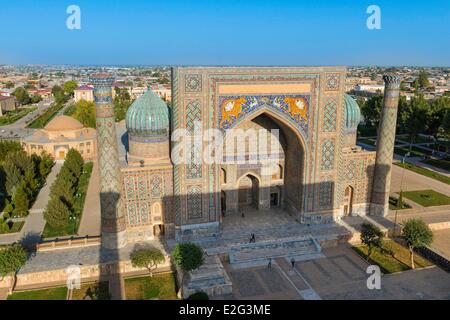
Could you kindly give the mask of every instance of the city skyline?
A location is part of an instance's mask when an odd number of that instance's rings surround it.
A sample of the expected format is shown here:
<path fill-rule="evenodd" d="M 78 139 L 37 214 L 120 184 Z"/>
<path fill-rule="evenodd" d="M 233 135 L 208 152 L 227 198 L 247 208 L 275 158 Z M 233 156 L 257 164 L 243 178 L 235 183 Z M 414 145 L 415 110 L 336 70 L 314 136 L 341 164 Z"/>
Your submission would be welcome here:
<path fill-rule="evenodd" d="M 85 1 L 65 2 L 56 5 L 48 1 L 24 1 L 21 6 L 4 2 L 0 14 L 0 27 L 8 31 L 4 36 L 5 46 L 0 54 L 0 64 L 29 65 L 126 65 L 130 66 L 149 65 L 265 65 L 284 65 L 417 66 L 450 66 L 450 58 L 447 53 L 450 45 L 441 39 L 448 38 L 450 4 L 439 1 L 429 1 L 425 4 L 414 1 L 398 1 L 394 4 L 382 0 L 376 3 L 347 1 L 323 1 L 319 4 L 302 1 L 284 1 L 276 3 L 272 1 L 248 1 L 244 3 L 233 1 L 183 3 L 179 1 L 158 4 L 153 1 L 113 2 L 98 1 L 94 3 Z M 369 30 L 365 24 L 370 15 L 366 11 L 370 4 L 379 5 L 381 12 L 381 30 Z M 69 30 L 66 26 L 66 21 L 70 15 L 66 11 L 71 4 L 79 6 L 81 13 L 81 30 Z"/>

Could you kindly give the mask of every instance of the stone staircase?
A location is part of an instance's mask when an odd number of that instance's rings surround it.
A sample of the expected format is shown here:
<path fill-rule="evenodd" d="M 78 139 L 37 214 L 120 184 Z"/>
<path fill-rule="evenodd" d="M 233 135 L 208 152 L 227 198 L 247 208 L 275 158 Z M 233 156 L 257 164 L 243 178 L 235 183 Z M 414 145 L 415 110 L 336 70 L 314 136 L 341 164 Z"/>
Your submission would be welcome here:
<path fill-rule="evenodd" d="M 205 263 L 199 268 L 193 271 L 189 272 L 188 279 L 186 280 L 187 284 L 184 288 L 183 293 L 184 298 L 185 298 L 194 293 L 201 291 L 206 292 L 211 297 L 218 295 L 232 294 L 232 283 L 221 262 L 217 255 L 205 256 Z"/>
<path fill-rule="evenodd" d="M 234 246 L 229 249 L 229 261 L 233 268 L 240 267 L 246 267 L 264 265 L 268 263 L 269 259 L 273 259 L 283 257 L 293 258 L 297 261 L 306 260 L 322 257 L 320 244 L 311 236 L 304 236 L 302 237 L 285 238 L 277 240 L 271 240 L 254 243 L 250 243 Z"/>
<path fill-rule="evenodd" d="M 183 236 L 182 241 L 189 242 L 193 242 L 203 247 L 209 255 L 216 254 L 227 254 L 229 248 L 238 245 L 249 244 L 250 235 L 254 232 L 256 239 L 256 243 L 267 241 L 277 241 L 283 239 L 287 239 L 295 237 L 313 237 L 320 243 L 325 240 L 332 239 L 337 239 L 341 237 L 349 236 L 348 231 L 342 226 L 336 223 L 315 225 L 309 226 L 305 224 L 294 223 L 282 226 L 260 228 L 246 228 L 245 231 L 240 229 L 226 229 L 211 235 L 200 237 Z"/>

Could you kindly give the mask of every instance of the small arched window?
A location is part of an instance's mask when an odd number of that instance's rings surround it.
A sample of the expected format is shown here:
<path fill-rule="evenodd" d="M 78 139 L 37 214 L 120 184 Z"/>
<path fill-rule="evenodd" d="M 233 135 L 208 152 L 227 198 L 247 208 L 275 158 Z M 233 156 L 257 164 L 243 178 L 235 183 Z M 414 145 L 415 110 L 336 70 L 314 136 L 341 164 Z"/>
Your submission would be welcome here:
<path fill-rule="evenodd" d="M 157 216 L 157 215 L 161 215 L 161 204 L 158 202 L 157 202 L 152 205 L 152 215 Z"/>
<path fill-rule="evenodd" d="M 223 168 L 221 168 L 221 184 L 225 184 L 227 183 L 226 170 Z"/>

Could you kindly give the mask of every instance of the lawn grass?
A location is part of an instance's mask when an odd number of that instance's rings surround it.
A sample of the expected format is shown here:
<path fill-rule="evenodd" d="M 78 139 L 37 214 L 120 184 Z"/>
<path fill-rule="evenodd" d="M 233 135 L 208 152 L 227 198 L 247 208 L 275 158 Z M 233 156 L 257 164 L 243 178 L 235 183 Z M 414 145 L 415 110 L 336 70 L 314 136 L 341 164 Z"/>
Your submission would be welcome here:
<path fill-rule="evenodd" d="M 59 287 L 55 288 L 43 289 L 38 290 L 34 290 L 15 292 L 8 296 L 6 300 L 66 300 L 67 296 L 67 287 Z"/>
<path fill-rule="evenodd" d="M 109 281 L 103 281 L 101 282 L 95 282 L 83 284 L 80 287 L 80 289 L 74 289 L 72 293 L 72 300 L 86 300 L 87 297 L 90 297 L 90 300 L 110 300 L 111 296 L 109 292 Z"/>
<path fill-rule="evenodd" d="M 390 197 L 389 198 L 389 209 L 394 210 L 399 210 L 411 208 L 412 207 L 403 201 L 403 208 L 400 208 L 398 205 L 398 198 Z"/>
<path fill-rule="evenodd" d="M 143 276 L 125 279 L 125 291 L 127 300 L 148 300 L 152 299 L 163 300 L 176 300 L 177 298 L 175 274 L 171 273 L 165 273 L 163 274 L 157 274 L 152 277 L 148 276 Z"/>
<path fill-rule="evenodd" d="M 29 108 L 17 108 L 16 110 L 8 111 L 2 116 L 0 116 L 0 126 L 8 125 L 13 123 L 17 121 L 29 113 L 37 109 L 37 107 L 31 107 Z"/>
<path fill-rule="evenodd" d="M 383 248 L 394 253 L 392 255 L 377 248 L 373 249 L 371 256 L 368 261 L 368 262 L 379 266 L 382 272 L 386 274 L 391 273 L 409 270 L 411 269 L 410 264 L 410 254 L 407 248 L 395 241 L 391 240 L 383 241 Z M 433 265 L 433 264 L 415 252 L 414 257 L 415 266 L 417 269 Z M 367 260 L 368 247 L 364 245 L 351 247 L 355 252 L 366 260 Z"/>
<path fill-rule="evenodd" d="M 450 205 L 450 197 L 432 190 L 420 190 L 418 191 L 413 191 L 403 192 L 403 196 L 425 207 L 444 205 Z"/>
<path fill-rule="evenodd" d="M 433 166 L 450 172 L 450 158 L 445 158 L 447 159 L 439 159 L 441 160 L 436 159 L 432 159 L 421 161 L 427 164 L 429 164 Z"/>
<path fill-rule="evenodd" d="M 42 114 L 28 125 L 27 128 L 31 128 L 38 129 L 43 128 L 57 113 L 64 106 L 64 102 L 62 103 L 55 103 L 51 106 Z"/>
<path fill-rule="evenodd" d="M 396 165 L 423 175 L 450 185 L 450 177 L 446 176 L 430 170 L 417 166 L 413 164 L 407 163 L 401 164 L 403 163 L 395 162 L 397 163 L 393 163 Z"/>
<path fill-rule="evenodd" d="M 79 194 L 80 195 L 75 197 L 73 210 L 75 214 L 78 218 L 69 223 L 66 227 L 60 228 L 55 228 L 47 223 L 44 228 L 42 235 L 43 238 L 49 238 L 65 236 L 73 235 L 77 233 L 78 229 L 81 219 L 88 186 L 93 167 L 93 162 L 86 162 L 83 167 L 83 173 L 81 174 L 75 194 Z"/>
<path fill-rule="evenodd" d="M 22 228 L 24 225 L 25 221 L 19 221 L 15 222 L 11 222 L 13 223 L 11 224 L 9 230 L 5 231 L 7 232 L 2 232 L 2 230 L 0 230 L 0 234 L 8 234 L 20 232 Z"/>
<path fill-rule="evenodd" d="M 409 146 L 404 146 L 406 147 L 395 147 L 394 149 L 394 153 L 399 155 L 404 156 L 408 153 L 409 153 L 411 157 L 422 157 L 426 154 L 424 152 L 420 150 L 415 150 L 413 147 L 411 151 L 409 150 Z"/>

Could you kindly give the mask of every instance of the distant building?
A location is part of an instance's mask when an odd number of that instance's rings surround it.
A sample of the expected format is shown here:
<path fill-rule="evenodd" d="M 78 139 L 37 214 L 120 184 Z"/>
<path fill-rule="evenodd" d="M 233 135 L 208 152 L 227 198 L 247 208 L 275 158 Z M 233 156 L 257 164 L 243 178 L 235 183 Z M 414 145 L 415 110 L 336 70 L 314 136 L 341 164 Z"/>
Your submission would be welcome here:
<path fill-rule="evenodd" d="M 15 110 L 17 107 L 17 102 L 15 98 L 16 97 L 8 96 L 0 96 L 0 115 L 1 117 L 4 113 L 5 112 Z"/>
<path fill-rule="evenodd" d="M 167 85 L 155 84 L 150 86 L 150 90 L 151 90 L 155 93 L 162 99 L 167 102 L 170 102 L 171 100 L 171 89 L 170 85 Z"/>
<path fill-rule="evenodd" d="M 74 101 L 77 102 L 81 100 L 85 100 L 91 102 L 95 101 L 94 100 L 93 93 L 93 88 L 90 86 L 87 85 L 83 85 L 78 87 L 74 90 Z"/>
<path fill-rule="evenodd" d="M 78 150 L 85 160 L 94 160 L 96 157 L 96 130 L 92 128 L 86 128 L 77 120 L 69 116 L 61 115 L 52 120 L 42 129 L 38 130 L 29 136 L 25 137 L 21 140 L 23 148 L 28 154 L 40 154 L 44 151 L 50 155 L 56 160 L 64 160 L 68 151 L 72 148 Z"/>

